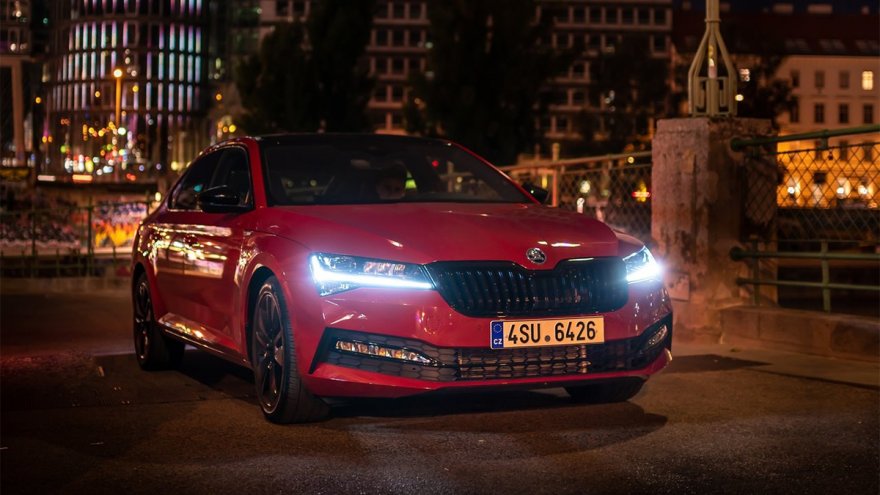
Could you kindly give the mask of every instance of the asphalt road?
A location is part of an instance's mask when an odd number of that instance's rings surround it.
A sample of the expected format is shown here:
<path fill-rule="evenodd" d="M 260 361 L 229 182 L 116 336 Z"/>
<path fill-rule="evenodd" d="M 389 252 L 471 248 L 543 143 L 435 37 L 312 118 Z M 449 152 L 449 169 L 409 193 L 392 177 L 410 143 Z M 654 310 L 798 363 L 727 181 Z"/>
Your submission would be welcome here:
<path fill-rule="evenodd" d="M 679 357 L 629 403 L 594 406 L 572 404 L 562 389 L 337 403 L 332 420 L 305 426 L 277 426 L 264 421 L 252 396 L 253 380 L 250 372 L 197 352 L 189 352 L 180 371 L 146 373 L 139 370 L 130 349 L 128 302 L 125 293 L 105 293 L 37 296 L 3 294 L 0 301 L 0 490 L 4 495 L 23 493 L 420 493 L 508 493 L 812 493 L 877 494 L 880 490 L 880 395 L 877 388 L 777 373 L 763 362 L 705 353 Z"/>

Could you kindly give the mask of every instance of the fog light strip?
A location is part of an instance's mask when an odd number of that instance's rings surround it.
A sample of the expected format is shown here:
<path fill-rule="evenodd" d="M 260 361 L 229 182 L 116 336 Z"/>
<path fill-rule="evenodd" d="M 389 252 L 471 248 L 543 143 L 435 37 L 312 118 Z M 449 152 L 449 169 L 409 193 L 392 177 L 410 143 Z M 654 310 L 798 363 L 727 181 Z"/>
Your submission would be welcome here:
<path fill-rule="evenodd" d="M 668 329 L 666 324 L 664 324 L 649 338 L 644 347 L 644 349 L 649 349 L 655 346 L 664 340 L 668 334 Z"/>
<path fill-rule="evenodd" d="M 340 351 L 376 357 L 412 362 L 424 365 L 429 365 L 433 363 L 431 359 L 417 352 L 406 349 L 379 345 L 379 344 L 345 340 L 337 340 L 335 344 L 335 349 Z"/>

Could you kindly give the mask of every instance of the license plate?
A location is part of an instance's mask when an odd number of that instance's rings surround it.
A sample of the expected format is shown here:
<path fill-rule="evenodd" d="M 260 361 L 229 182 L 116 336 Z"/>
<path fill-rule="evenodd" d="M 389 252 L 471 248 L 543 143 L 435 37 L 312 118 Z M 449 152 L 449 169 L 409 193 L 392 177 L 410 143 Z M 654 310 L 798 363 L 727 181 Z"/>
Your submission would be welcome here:
<path fill-rule="evenodd" d="M 604 342 L 604 317 L 591 317 L 589 318 L 564 319 L 520 320 L 500 320 L 492 321 L 490 325 L 490 340 L 492 349 L 591 344 Z"/>

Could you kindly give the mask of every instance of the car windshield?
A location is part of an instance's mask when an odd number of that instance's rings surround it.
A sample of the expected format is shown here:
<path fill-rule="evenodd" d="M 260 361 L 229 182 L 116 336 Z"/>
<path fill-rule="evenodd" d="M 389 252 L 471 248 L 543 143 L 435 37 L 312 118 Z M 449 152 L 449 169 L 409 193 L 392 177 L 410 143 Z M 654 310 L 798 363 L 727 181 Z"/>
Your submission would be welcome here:
<path fill-rule="evenodd" d="M 502 174 L 461 148 L 443 141 L 372 135 L 294 136 L 262 139 L 261 147 L 267 194 L 270 205 L 352 204 L 399 202 L 482 202 L 527 203 L 532 201 Z"/>

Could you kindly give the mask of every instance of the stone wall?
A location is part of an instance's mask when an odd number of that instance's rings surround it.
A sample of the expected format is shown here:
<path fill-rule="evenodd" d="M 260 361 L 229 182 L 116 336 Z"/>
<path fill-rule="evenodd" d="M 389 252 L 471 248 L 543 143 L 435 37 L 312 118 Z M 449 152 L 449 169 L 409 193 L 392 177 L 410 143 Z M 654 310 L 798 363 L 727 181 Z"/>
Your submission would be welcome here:
<path fill-rule="evenodd" d="M 748 264 L 731 260 L 728 252 L 735 246 L 746 247 L 740 242 L 754 226 L 754 219 L 747 215 L 746 203 L 756 201 L 755 194 L 771 194 L 775 203 L 776 179 L 775 162 L 757 163 L 741 154 L 731 151 L 730 142 L 733 138 L 764 137 L 774 134 L 769 121 L 756 119 L 696 118 L 661 120 L 653 141 L 652 202 L 652 240 L 658 256 L 666 268 L 666 285 L 674 304 L 676 335 L 685 339 L 720 340 L 720 309 L 748 302 L 752 298 L 748 290 L 739 288 L 735 282 L 737 276 L 748 277 Z M 774 219 L 765 217 L 761 221 L 773 223 Z M 756 167 L 767 173 L 755 173 Z"/>

